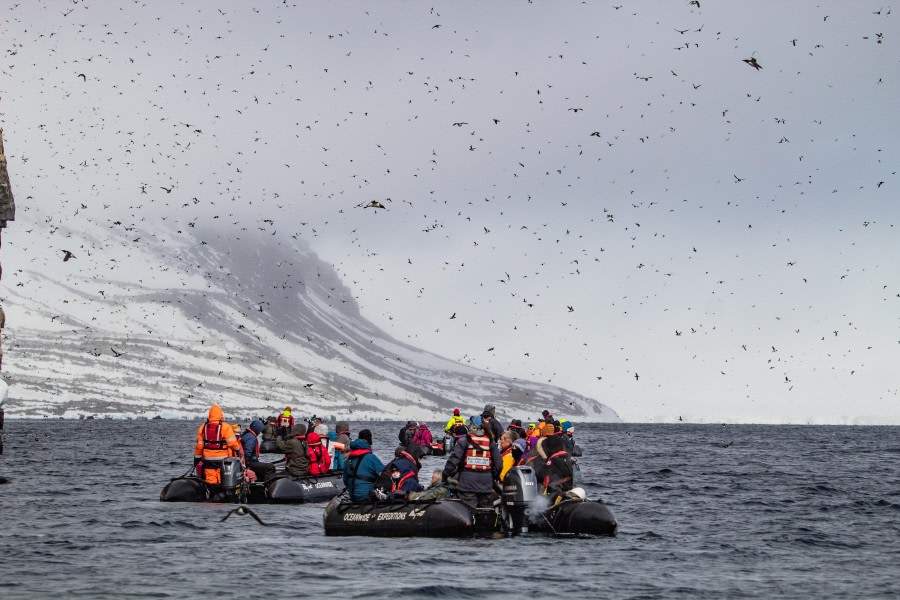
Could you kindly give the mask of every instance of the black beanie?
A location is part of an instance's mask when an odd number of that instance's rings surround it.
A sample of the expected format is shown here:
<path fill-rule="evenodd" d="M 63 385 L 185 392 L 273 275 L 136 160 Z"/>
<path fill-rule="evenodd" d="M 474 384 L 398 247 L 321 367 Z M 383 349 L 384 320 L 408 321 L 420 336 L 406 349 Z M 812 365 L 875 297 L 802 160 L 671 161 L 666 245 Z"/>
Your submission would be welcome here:
<path fill-rule="evenodd" d="M 358 438 L 365 440 L 371 447 L 372 443 L 372 435 L 371 431 L 367 429 L 363 429 L 358 433 Z"/>

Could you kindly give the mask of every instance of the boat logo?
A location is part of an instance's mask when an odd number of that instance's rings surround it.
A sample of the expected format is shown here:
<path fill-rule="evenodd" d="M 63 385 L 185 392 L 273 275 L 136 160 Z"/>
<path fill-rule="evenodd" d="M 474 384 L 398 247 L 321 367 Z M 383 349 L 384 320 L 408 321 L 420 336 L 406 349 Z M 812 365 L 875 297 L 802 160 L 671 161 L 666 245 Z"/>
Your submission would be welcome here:
<path fill-rule="evenodd" d="M 361 521 L 366 522 L 369 520 L 370 514 L 364 514 L 348 513 L 343 515 L 343 521 Z"/>
<path fill-rule="evenodd" d="M 327 481 L 325 482 L 318 482 L 314 484 L 309 484 L 301 483 L 302 488 L 305 490 L 317 489 L 326 488 L 335 488 L 333 481 Z"/>

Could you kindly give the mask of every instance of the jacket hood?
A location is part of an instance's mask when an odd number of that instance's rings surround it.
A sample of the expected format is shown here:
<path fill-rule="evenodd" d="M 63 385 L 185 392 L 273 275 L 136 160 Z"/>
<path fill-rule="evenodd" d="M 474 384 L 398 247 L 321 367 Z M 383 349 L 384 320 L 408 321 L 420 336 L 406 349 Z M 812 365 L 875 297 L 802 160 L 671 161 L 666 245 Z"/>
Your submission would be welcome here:
<path fill-rule="evenodd" d="M 369 444 L 363 439 L 357 439 L 350 442 L 350 450 L 367 449 L 371 449 Z"/>
<path fill-rule="evenodd" d="M 423 446 L 416 444 L 411 444 L 405 451 L 414 458 L 417 464 L 418 465 L 425 454 L 425 449 Z"/>
<path fill-rule="evenodd" d="M 222 421 L 224 417 L 224 414 L 220 406 L 215 404 L 209 409 L 208 416 L 208 421 Z"/>
<path fill-rule="evenodd" d="M 290 437 L 301 436 L 305 436 L 307 431 L 306 425 L 302 424 L 295 424 L 290 432 Z"/>
<path fill-rule="evenodd" d="M 248 428 L 254 432 L 254 433 L 259 434 L 263 430 L 264 426 L 262 420 L 256 419 L 251 422 Z"/>
<path fill-rule="evenodd" d="M 543 439 L 543 449 L 547 457 L 548 457 L 564 449 L 564 443 L 560 436 L 556 435 L 552 435 Z"/>

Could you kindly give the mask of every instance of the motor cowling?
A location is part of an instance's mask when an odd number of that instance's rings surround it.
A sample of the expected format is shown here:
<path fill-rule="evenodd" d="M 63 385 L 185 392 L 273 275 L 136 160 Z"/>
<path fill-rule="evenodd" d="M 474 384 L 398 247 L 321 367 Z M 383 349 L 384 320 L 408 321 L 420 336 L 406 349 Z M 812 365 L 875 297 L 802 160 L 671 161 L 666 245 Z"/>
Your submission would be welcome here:
<path fill-rule="evenodd" d="M 504 478 L 502 494 L 503 502 L 509 515 L 511 528 L 514 533 L 527 532 L 527 521 L 531 514 L 535 500 L 539 497 L 538 488 L 535 472 L 533 468 L 528 466 L 517 466 L 511 468 Z"/>
<path fill-rule="evenodd" d="M 443 439 L 443 448 L 445 453 L 449 454 L 452 450 L 455 440 L 452 436 L 448 436 Z"/>
<path fill-rule="evenodd" d="M 223 460 L 221 475 L 221 486 L 227 491 L 232 491 L 244 482 L 244 470 L 240 458 L 231 457 Z"/>

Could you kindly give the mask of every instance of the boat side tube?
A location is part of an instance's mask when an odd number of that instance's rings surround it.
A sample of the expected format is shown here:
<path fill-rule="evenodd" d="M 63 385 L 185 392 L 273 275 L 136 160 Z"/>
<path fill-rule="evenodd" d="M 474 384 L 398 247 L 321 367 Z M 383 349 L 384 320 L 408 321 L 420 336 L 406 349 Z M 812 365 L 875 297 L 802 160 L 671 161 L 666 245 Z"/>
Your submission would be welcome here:
<path fill-rule="evenodd" d="M 266 495 L 269 503 L 281 503 L 288 504 L 318 502 L 327 502 L 345 490 L 342 471 L 331 471 L 328 475 L 320 476 L 296 477 L 279 477 L 266 482 Z"/>
<path fill-rule="evenodd" d="M 465 504 L 456 500 L 445 500 L 434 502 L 395 502 L 389 501 L 367 502 L 352 502 L 335 497 L 326 507 L 323 518 L 326 535 L 333 536 L 356 535 L 386 537 L 467 537 L 475 534 L 475 520 L 472 510 Z"/>

